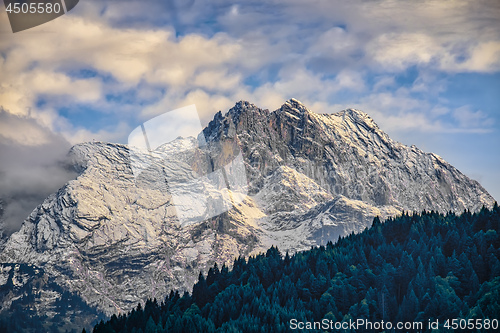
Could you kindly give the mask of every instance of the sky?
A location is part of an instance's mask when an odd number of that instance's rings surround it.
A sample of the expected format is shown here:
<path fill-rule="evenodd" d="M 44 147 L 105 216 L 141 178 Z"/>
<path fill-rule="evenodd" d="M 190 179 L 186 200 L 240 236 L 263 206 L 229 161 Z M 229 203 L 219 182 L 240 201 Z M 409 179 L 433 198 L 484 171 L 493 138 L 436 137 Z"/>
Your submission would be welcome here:
<path fill-rule="evenodd" d="M 71 146 L 80 142 L 96 140 L 125 143 L 131 131 L 145 121 L 170 110 L 195 103 L 204 126 L 219 109 L 225 112 L 239 100 L 247 100 L 260 107 L 275 110 L 288 99 L 296 98 L 316 113 L 332 113 L 348 108 L 357 108 L 369 114 L 381 128 L 396 140 L 439 155 L 470 177 L 478 181 L 498 200 L 500 196 L 500 153 L 500 2 L 496 0 L 412 1 L 382 0 L 321 1 L 275 0 L 263 2 L 251 1 L 152 0 L 130 1 L 81 0 L 76 7 L 65 15 L 40 26 L 13 34 L 4 7 L 0 11 L 0 197 L 4 202 L 4 217 L 8 233 L 16 230 L 36 205 L 74 176 L 64 157 Z"/>

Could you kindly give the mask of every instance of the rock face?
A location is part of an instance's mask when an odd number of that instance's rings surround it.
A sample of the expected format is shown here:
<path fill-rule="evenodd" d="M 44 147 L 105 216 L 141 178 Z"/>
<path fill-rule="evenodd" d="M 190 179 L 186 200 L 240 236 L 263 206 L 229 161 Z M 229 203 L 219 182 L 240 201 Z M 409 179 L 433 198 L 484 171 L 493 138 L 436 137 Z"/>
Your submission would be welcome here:
<path fill-rule="evenodd" d="M 3 202 L 0 198 L 0 250 L 2 247 L 2 245 L 5 239 L 4 232 L 4 222 L 3 215 L 4 213 Z"/>
<path fill-rule="evenodd" d="M 484 205 L 491 206 L 495 200 L 477 182 L 468 178 L 438 156 L 391 140 L 366 113 L 351 109 L 332 114 L 317 114 L 310 111 L 297 100 L 291 99 L 273 113 L 246 102 L 239 102 L 223 116 L 220 111 L 203 131 L 207 142 L 220 142 L 229 138 L 239 142 L 248 179 L 249 195 L 238 205 L 226 212 L 197 224 L 179 225 L 168 187 L 156 186 L 162 173 L 146 175 L 139 184 L 131 169 L 129 149 L 126 145 L 103 143 L 85 143 L 73 147 L 70 153 L 80 175 L 44 201 L 25 221 L 21 229 L 7 240 L 0 255 L 0 284 L 11 287 L 7 293 L 0 294 L 1 309 L 7 309 L 13 297 L 23 297 L 19 292 L 30 278 L 16 280 L 12 272 L 22 269 L 43 274 L 53 285 L 40 283 L 36 286 L 43 291 L 51 288 L 50 297 L 41 292 L 35 301 L 39 313 L 56 314 L 55 294 L 68 291 L 80 297 L 89 305 L 109 315 L 130 310 L 139 302 L 155 297 L 161 300 L 171 289 L 190 290 L 200 271 L 205 271 L 215 263 L 230 265 L 234 258 L 260 252 L 275 244 L 283 251 L 295 251 L 336 240 L 339 236 L 361 231 L 370 225 L 374 216 L 385 217 L 407 211 L 434 210 L 444 212 L 450 211 L 477 210 Z M 168 165 L 158 165 L 160 171 L 174 170 Z"/>

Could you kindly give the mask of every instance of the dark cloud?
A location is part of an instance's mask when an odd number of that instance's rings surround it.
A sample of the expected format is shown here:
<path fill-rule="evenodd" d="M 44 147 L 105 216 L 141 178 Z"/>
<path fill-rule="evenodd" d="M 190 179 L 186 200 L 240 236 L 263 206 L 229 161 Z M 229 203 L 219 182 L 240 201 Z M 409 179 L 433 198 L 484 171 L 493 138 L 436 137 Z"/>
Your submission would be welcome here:
<path fill-rule="evenodd" d="M 62 137 L 53 133 L 48 129 L 38 124 L 35 120 L 10 114 L 0 109 L 0 121 L 3 129 L 0 133 L 0 199 L 3 203 L 4 233 L 9 234 L 19 229 L 23 221 L 49 194 L 54 192 L 68 181 L 77 175 L 66 161 L 66 157 L 70 144 Z M 10 127 L 19 134 L 15 136 L 6 135 L 5 127 Z M 34 136 L 24 132 L 29 131 L 36 134 L 42 144 L 33 144 Z M 23 143 L 23 134 L 30 138 Z"/>

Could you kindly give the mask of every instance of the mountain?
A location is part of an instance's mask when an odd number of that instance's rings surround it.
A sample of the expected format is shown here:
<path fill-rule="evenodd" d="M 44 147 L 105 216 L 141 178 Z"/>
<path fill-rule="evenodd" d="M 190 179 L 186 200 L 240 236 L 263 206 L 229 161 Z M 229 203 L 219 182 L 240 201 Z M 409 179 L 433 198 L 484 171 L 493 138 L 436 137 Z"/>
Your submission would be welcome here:
<path fill-rule="evenodd" d="M 4 233 L 3 235 L 4 229 L 4 224 L 3 215 L 4 213 L 3 202 L 0 198 L 0 239 L 4 240 L 3 239 Z"/>
<path fill-rule="evenodd" d="M 0 198 L 0 249 L 1 249 L 6 239 L 5 227 L 4 214 L 4 209 L 3 202 Z"/>
<path fill-rule="evenodd" d="M 235 257 L 259 253 L 276 244 L 281 251 L 295 252 L 332 241 L 353 232 L 360 232 L 370 225 L 374 216 L 389 217 L 404 211 L 432 210 L 442 212 L 478 211 L 483 205 L 492 207 L 494 200 L 477 182 L 470 179 L 438 156 L 391 140 L 366 113 L 351 109 L 332 114 L 316 114 L 293 98 L 272 112 L 243 101 L 239 102 L 224 115 L 220 111 L 203 131 L 208 147 L 197 147 L 195 138 L 180 138 L 160 146 L 154 153 L 140 153 L 125 145 L 96 142 L 76 145 L 70 152 L 79 176 L 51 195 L 25 220 L 22 229 L 9 237 L 0 254 L 0 303 L 4 311 L 32 296 L 37 313 L 46 313 L 50 320 L 65 291 L 82 298 L 87 305 L 107 315 L 128 311 L 147 298 L 163 299 L 170 290 L 191 290 L 201 270 L 205 272 L 215 263 L 230 265 Z M 227 147 L 223 143 L 232 140 L 238 142 L 248 182 L 248 193 L 233 209 L 197 223 L 182 224 L 178 214 L 180 206 L 175 204 L 172 180 L 186 201 L 197 200 L 203 193 L 189 189 L 182 179 L 194 179 L 193 170 L 213 171 L 227 161 Z M 25 291 L 32 275 L 28 272 L 37 271 L 42 275 L 33 286 L 34 296 Z M 218 144 L 222 146 L 212 158 L 206 152 Z M 172 158 L 165 160 L 154 156 L 171 151 Z M 188 154 L 175 153 L 180 147 L 190 147 Z M 136 161 L 144 170 L 138 177 Z"/>

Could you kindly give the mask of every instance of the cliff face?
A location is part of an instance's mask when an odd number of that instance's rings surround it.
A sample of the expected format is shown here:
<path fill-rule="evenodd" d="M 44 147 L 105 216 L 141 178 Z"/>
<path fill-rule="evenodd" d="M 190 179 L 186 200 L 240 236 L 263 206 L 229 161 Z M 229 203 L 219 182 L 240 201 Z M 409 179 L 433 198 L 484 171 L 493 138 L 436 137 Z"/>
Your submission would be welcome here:
<path fill-rule="evenodd" d="M 74 146 L 70 152 L 80 175 L 44 201 L 25 221 L 20 231 L 10 236 L 0 254 L 0 283 L 4 291 L 0 293 L 1 308 L 6 309 L 15 297 L 22 298 L 33 269 L 43 273 L 44 278 L 37 278 L 37 290 L 42 290 L 35 299 L 37 313 L 57 313 L 54 299 L 65 290 L 76 293 L 88 304 L 108 314 L 128 311 L 147 298 L 162 299 L 171 289 L 190 290 L 200 270 L 204 271 L 215 262 L 230 264 L 234 258 L 262 251 L 275 244 L 282 251 L 295 251 L 321 244 L 352 232 L 358 232 L 370 225 L 374 216 L 386 217 L 405 211 L 435 210 L 440 212 L 470 210 L 492 205 L 494 200 L 477 182 L 468 178 L 438 156 L 391 140 L 366 113 L 351 109 L 332 114 L 315 114 L 293 98 L 276 111 L 263 110 L 248 102 L 239 102 L 224 115 L 219 112 L 203 131 L 208 145 L 231 139 L 238 141 L 248 182 L 248 195 L 228 211 L 197 223 L 181 224 L 166 179 L 172 180 L 171 174 L 186 177 L 205 151 L 201 148 L 192 149 L 190 155 L 168 160 L 157 159 L 151 172 L 146 172 L 138 179 L 131 168 L 131 149 L 124 145 L 105 143 L 87 143 Z M 223 164 L 223 156 L 197 164 L 197 168 L 214 169 Z M 193 139 L 179 139 L 160 148 L 167 151 L 177 144 L 193 144 Z M 184 191 L 185 200 L 195 200 L 200 192 Z M 26 274 L 12 268 L 14 263 L 31 267 Z"/>

